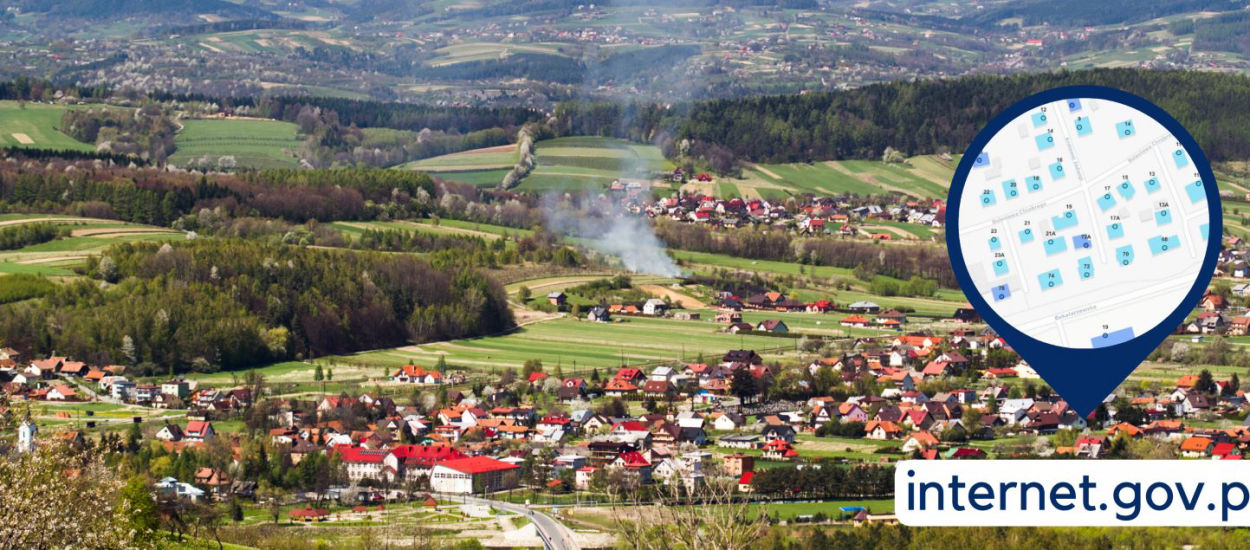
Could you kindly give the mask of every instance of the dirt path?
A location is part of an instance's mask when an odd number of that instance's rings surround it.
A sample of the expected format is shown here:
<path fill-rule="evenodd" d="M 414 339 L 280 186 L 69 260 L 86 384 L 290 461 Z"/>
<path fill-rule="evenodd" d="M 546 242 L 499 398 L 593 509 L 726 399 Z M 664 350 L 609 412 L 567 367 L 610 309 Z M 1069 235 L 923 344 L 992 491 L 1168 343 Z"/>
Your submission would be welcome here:
<path fill-rule="evenodd" d="M 0 221 L 0 226 L 18 225 L 27 223 L 48 222 L 90 222 L 119 223 L 115 220 L 106 220 L 91 218 L 76 218 L 54 217 L 38 217 L 34 218 L 23 218 Z"/>
<path fill-rule="evenodd" d="M 753 163 L 747 166 L 752 169 L 758 171 L 770 177 L 775 179 L 784 181 L 784 178 L 768 169 L 758 164 Z"/>
<path fill-rule="evenodd" d="M 79 255 L 75 254 L 63 254 L 55 256 L 21 260 L 16 263 L 25 265 L 47 263 L 71 260 L 80 260 L 89 257 L 89 255 L 83 254 Z"/>
<path fill-rule="evenodd" d="M 130 234 L 145 233 L 175 233 L 176 231 L 164 228 L 151 227 L 115 228 L 88 228 L 72 230 L 71 235 L 75 237 L 92 236 L 118 236 Z"/>
<path fill-rule="evenodd" d="M 708 305 L 688 295 L 660 285 L 641 285 L 640 289 L 660 298 L 668 297 L 674 304 L 680 302 L 685 309 L 706 309 Z"/>

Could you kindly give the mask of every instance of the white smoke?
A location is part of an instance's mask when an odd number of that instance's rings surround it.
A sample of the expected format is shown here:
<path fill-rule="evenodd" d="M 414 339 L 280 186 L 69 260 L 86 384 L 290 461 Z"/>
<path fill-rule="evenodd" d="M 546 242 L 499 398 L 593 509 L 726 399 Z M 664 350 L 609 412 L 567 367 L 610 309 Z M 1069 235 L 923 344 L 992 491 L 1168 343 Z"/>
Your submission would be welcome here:
<path fill-rule="evenodd" d="M 578 209 L 568 202 L 558 201 L 554 195 L 547 195 L 543 201 L 543 211 L 549 230 L 582 239 L 584 244 L 602 253 L 619 258 L 626 269 L 638 273 L 675 277 L 682 275 L 682 271 L 666 253 L 664 244 L 655 234 L 647 220 L 607 205 L 602 200 L 593 204 L 612 210 L 601 215 L 595 215 Z"/>

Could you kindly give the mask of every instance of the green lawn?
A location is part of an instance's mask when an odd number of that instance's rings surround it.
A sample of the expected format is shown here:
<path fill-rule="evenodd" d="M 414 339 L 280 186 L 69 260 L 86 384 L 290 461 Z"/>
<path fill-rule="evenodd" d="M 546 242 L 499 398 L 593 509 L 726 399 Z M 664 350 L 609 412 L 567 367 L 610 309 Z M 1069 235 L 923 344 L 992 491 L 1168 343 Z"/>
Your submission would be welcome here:
<path fill-rule="evenodd" d="M 296 167 L 298 160 L 288 152 L 298 150 L 302 143 L 297 134 L 298 127 L 293 123 L 271 120 L 233 119 L 190 119 L 182 121 L 184 128 L 175 139 L 176 151 L 168 160 L 172 165 L 183 166 L 206 155 L 215 162 L 221 156 L 234 156 L 239 167 L 270 168 Z"/>
<path fill-rule="evenodd" d="M 0 101 L 0 147 L 18 147 L 83 151 L 95 151 L 95 146 L 74 139 L 58 130 L 63 113 L 71 107 L 60 105 L 54 105 L 26 102 L 23 109 L 17 101 Z M 18 137 L 30 138 L 28 143 L 23 140 Z"/>

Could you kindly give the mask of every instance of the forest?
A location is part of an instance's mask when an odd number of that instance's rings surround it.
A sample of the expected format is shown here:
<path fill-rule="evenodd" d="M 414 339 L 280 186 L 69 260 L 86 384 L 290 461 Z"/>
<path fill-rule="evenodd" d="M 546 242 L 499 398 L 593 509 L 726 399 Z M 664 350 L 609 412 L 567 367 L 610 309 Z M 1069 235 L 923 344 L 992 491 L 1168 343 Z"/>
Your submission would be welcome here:
<path fill-rule="evenodd" d="M 56 352 L 100 364 L 127 364 L 144 376 L 167 364 L 173 371 L 232 369 L 284 360 L 500 332 L 514 324 L 501 286 L 480 272 L 463 266 L 439 270 L 421 258 L 365 252 L 321 250 L 229 239 L 208 239 L 173 244 L 131 243 L 116 245 L 88 261 L 86 272 L 95 280 L 73 281 L 57 288 L 42 299 L 0 306 L 0 341 L 41 355 Z"/>
<path fill-rule="evenodd" d="M 432 197 L 435 193 L 434 183 L 426 174 L 409 171 L 366 169 L 248 171 L 229 175 L 204 175 L 73 162 L 73 171 L 65 169 L 70 163 L 64 161 L 43 166 L 20 166 L 15 163 L 0 164 L 0 200 L 7 209 L 30 210 L 115 219 L 138 223 L 167 226 L 180 217 L 199 209 L 221 207 L 235 216 L 266 216 L 295 222 L 370 219 L 380 215 L 405 216 L 423 212 L 425 207 L 414 201 L 414 197 Z"/>
<path fill-rule="evenodd" d="M 1022 98 L 1045 89 L 1068 85 L 1098 85 L 1123 89 L 1155 102 L 1185 126 L 1213 161 L 1250 158 L 1250 136 L 1241 129 L 1250 126 L 1250 112 L 1242 108 L 1250 102 L 1250 79 L 1242 76 L 1200 72 L 1129 70 L 1116 69 L 1003 76 L 982 76 L 873 85 L 845 92 L 828 92 L 710 101 L 693 105 L 675 138 L 715 143 L 733 152 L 738 158 L 759 162 L 786 162 L 854 158 L 877 158 L 888 145 L 908 155 L 962 151 L 988 119 Z"/>
<path fill-rule="evenodd" d="M 417 131 L 427 128 L 463 133 L 484 129 L 516 127 L 528 122 L 541 120 L 541 114 L 529 109 L 513 108 L 443 107 L 415 104 L 394 103 L 336 98 L 280 96 L 264 98 L 256 102 L 256 112 L 258 116 L 294 122 L 301 109 L 306 106 L 317 107 L 335 112 L 340 123 L 364 128 L 375 127 Z"/>

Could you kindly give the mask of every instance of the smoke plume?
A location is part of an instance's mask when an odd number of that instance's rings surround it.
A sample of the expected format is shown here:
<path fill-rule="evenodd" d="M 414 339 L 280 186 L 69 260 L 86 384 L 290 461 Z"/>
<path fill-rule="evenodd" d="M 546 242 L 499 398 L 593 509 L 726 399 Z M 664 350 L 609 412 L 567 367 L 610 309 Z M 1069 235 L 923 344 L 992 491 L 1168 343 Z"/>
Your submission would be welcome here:
<path fill-rule="evenodd" d="M 638 273 L 675 277 L 683 275 L 681 270 L 665 252 L 665 245 L 655 234 L 646 219 L 624 212 L 605 201 L 593 201 L 594 208 L 603 212 L 596 213 L 577 208 L 567 201 L 560 201 L 553 195 L 544 196 L 543 209 L 548 228 L 556 232 L 582 239 L 584 244 L 604 254 L 618 257 L 626 269 Z"/>

